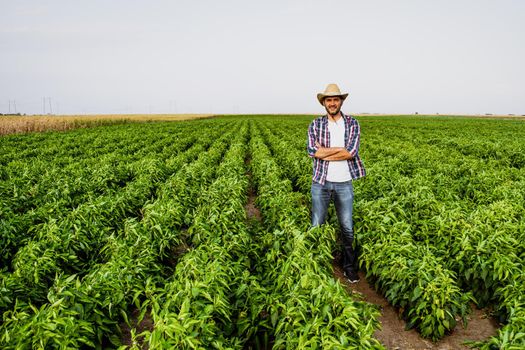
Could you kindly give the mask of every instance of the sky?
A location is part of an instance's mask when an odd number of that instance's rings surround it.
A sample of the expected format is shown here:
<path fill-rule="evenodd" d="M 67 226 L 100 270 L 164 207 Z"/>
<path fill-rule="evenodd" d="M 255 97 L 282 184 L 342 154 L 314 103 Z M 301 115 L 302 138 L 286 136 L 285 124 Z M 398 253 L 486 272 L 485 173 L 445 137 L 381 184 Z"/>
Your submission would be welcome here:
<path fill-rule="evenodd" d="M 148 1 L 132 0 L 0 0 L 0 113 L 57 114 L 203 113 L 230 114 L 302 113 L 323 114 L 324 110 L 315 97 L 331 82 L 350 94 L 342 109 L 347 113 L 525 114 L 525 0 L 289 0 L 252 1 L 248 0 L 152 0 Z"/>

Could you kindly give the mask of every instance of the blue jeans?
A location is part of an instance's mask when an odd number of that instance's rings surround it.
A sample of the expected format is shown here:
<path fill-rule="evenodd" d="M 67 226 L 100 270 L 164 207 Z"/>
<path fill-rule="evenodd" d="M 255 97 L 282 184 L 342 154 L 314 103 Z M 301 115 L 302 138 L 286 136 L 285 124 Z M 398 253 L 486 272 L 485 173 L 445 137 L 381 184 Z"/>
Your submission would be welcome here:
<path fill-rule="evenodd" d="M 314 182 L 313 181 L 311 189 L 312 201 L 312 226 L 318 226 L 324 224 L 326 219 L 328 209 L 331 199 L 333 198 L 337 216 L 341 231 L 343 254 L 343 268 L 346 272 L 357 271 L 357 253 L 353 246 L 353 223 L 352 219 L 353 207 L 353 197 L 354 197 L 352 181 L 342 182 L 332 182 L 326 181 L 324 185 Z"/>

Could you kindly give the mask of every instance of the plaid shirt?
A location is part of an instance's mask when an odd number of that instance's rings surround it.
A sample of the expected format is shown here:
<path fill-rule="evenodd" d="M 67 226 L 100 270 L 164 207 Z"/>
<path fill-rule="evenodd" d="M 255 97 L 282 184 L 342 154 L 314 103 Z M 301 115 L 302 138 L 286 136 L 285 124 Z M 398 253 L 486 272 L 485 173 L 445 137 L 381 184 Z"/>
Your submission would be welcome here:
<path fill-rule="evenodd" d="M 324 115 L 313 120 L 308 129 L 308 138 L 307 147 L 308 155 L 313 158 L 313 181 L 325 185 L 328 169 L 328 165 L 329 161 L 322 160 L 314 157 L 314 155 L 318 149 L 315 144 L 317 142 L 323 147 L 330 147 L 330 134 L 328 128 L 328 116 Z M 351 159 L 347 160 L 351 177 L 354 180 L 366 175 L 365 169 L 358 153 L 360 141 L 360 128 L 357 120 L 351 117 L 346 115 L 341 112 L 345 125 L 345 149 L 352 155 Z"/>

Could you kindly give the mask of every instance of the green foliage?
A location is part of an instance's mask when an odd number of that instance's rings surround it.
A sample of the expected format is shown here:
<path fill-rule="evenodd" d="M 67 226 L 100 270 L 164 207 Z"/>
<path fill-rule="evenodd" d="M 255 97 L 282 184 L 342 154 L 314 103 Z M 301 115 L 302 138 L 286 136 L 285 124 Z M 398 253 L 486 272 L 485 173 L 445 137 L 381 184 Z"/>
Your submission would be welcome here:
<path fill-rule="evenodd" d="M 355 299 L 333 278 L 333 252 L 338 249 L 336 229 L 330 224 L 310 229 L 310 191 L 312 164 L 305 150 L 306 130 L 312 116 L 246 116 L 180 122 L 116 125 L 67 132 L 5 136 L 0 139 L 0 348 L 5 349 L 93 348 L 282 349 L 314 348 L 331 349 L 379 349 L 383 347 L 373 336 L 379 312 L 374 306 Z M 466 320 L 471 304 L 492 305 L 503 326 L 493 338 L 470 345 L 483 349 L 520 349 L 525 347 L 525 312 L 523 263 L 525 258 L 525 151 L 522 144 L 525 130 L 521 122 L 429 117 L 362 117 L 361 155 L 369 176 L 355 183 L 355 233 L 361 247 L 360 261 L 368 279 L 421 335 L 436 341 L 452 331 L 458 320 Z M 247 220 L 245 207 L 249 187 L 254 194 L 263 221 Z M 139 321 L 151 319 L 151 328 L 138 326 Z M 122 344 L 127 329 L 132 343 Z"/>

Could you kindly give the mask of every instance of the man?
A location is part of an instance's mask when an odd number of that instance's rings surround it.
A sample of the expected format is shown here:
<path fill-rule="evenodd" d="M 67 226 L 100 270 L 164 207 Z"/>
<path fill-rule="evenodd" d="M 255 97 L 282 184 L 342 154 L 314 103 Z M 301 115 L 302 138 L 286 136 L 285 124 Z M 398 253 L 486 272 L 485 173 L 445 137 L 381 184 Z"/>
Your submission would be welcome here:
<path fill-rule="evenodd" d="M 333 197 L 337 216 L 342 235 L 343 261 L 343 267 L 345 275 L 350 282 L 354 283 L 359 281 L 357 258 L 357 253 L 353 246 L 354 242 L 352 215 L 353 207 L 353 187 L 352 180 L 365 176 L 365 170 L 358 153 L 360 141 L 360 128 L 357 120 L 341 112 L 341 106 L 349 93 L 341 93 L 339 87 L 335 84 L 329 84 L 323 93 L 317 94 L 318 101 L 325 107 L 327 114 L 317 118 L 310 124 L 308 131 L 308 155 L 313 158 L 313 178 L 311 190 L 312 200 L 312 226 L 322 225 L 325 221 L 330 202 Z"/>

